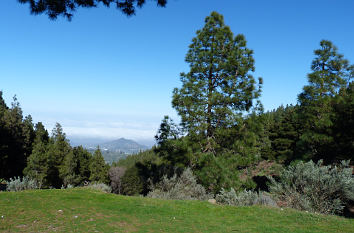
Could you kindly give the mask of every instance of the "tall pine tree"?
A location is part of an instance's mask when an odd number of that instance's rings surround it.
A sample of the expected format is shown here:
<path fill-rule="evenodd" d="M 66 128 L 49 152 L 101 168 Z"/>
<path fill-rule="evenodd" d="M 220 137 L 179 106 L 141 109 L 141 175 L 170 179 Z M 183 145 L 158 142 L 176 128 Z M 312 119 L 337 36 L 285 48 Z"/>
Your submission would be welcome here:
<path fill-rule="evenodd" d="M 23 176 L 23 170 L 26 166 L 27 158 L 31 152 L 32 148 L 32 144 L 34 139 L 34 135 L 32 119 L 29 115 L 24 120 L 22 110 L 16 96 L 14 97 L 10 108 L 6 106 L 4 99 L 2 97 L 2 92 L 0 92 L 0 177 L 7 179 L 16 176 Z"/>
<path fill-rule="evenodd" d="M 100 148 L 98 147 L 95 151 L 91 160 L 90 167 L 89 165 L 90 171 L 90 178 L 89 178 L 91 182 L 106 183 L 108 183 L 109 179 L 108 178 L 108 174 L 109 166 L 106 164 L 101 152 Z"/>
<path fill-rule="evenodd" d="M 332 103 L 333 98 L 338 94 L 340 90 L 347 88 L 349 82 L 352 77 L 354 68 L 342 55 L 338 53 L 337 48 L 329 41 L 323 39 L 320 43 L 320 49 L 315 50 L 315 58 L 312 63 L 311 67 L 312 71 L 308 76 L 309 84 L 304 87 L 302 92 L 298 98 L 300 105 L 300 117 L 304 129 L 300 140 L 297 146 L 302 147 L 303 159 L 315 159 L 313 160 L 323 159 L 328 163 L 333 162 L 334 158 L 334 153 L 332 145 L 334 141 L 332 129 L 333 124 L 334 114 Z"/>
<path fill-rule="evenodd" d="M 58 123 L 57 122 L 52 132 L 52 137 L 51 137 L 48 151 L 49 155 L 48 159 L 49 161 L 48 178 L 49 182 L 52 186 L 56 188 L 60 188 L 63 184 L 63 180 L 60 176 L 60 172 L 61 168 L 63 165 L 64 159 L 71 151 L 71 146 L 70 146 L 65 134 L 60 124 Z"/>
<path fill-rule="evenodd" d="M 197 31 L 197 36 L 193 39 L 185 60 L 190 66 L 190 72 L 181 74 L 182 87 L 179 89 L 175 88 L 173 92 L 173 99 L 172 104 L 182 119 L 182 124 L 189 134 L 196 134 L 202 136 L 207 142 L 203 149 L 211 152 L 214 148 L 212 141 L 215 133 L 215 129 L 229 126 L 234 123 L 236 115 L 251 109 L 254 100 L 258 98 L 260 94 L 260 88 L 251 73 L 255 70 L 253 55 L 253 51 L 246 47 L 246 41 L 243 35 L 234 36 L 229 27 L 224 24 L 223 16 L 214 11 L 205 20 L 205 25 L 202 29 Z"/>
<path fill-rule="evenodd" d="M 33 149 L 31 154 L 28 158 L 26 167 L 24 170 L 24 175 L 28 176 L 33 179 L 39 182 L 42 186 L 42 187 L 46 188 L 50 186 L 47 175 L 49 167 L 48 152 L 49 135 L 43 124 L 40 122 L 38 122 L 35 127 L 35 139 L 33 145 Z"/>

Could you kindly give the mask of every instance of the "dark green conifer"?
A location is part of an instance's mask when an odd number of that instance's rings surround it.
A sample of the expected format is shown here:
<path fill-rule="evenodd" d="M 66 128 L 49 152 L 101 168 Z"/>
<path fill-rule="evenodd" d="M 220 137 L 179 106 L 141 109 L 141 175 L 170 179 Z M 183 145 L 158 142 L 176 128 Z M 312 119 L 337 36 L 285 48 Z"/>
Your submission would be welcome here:
<path fill-rule="evenodd" d="M 2 97 L 2 92 L 0 92 L 0 177 L 8 179 L 15 176 L 23 176 L 23 170 L 26 166 L 27 158 L 31 152 L 34 137 L 32 120 L 30 116 L 27 116 L 24 120 L 22 110 L 16 96 L 14 97 L 10 108 L 6 106 L 4 99 Z"/>
<path fill-rule="evenodd" d="M 182 119 L 182 124 L 185 130 L 190 134 L 197 134 L 208 141 L 204 146 L 203 151 L 214 151 L 213 139 L 217 128 L 224 128 L 234 123 L 236 116 L 242 112 L 250 110 L 253 105 L 253 101 L 259 97 L 260 93 L 260 88 L 251 73 L 255 70 L 253 55 L 253 51 L 246 47 L 246 41 L 243 35 L 234 36 L 229 27 L 224 24 L 223 16 L 213 11 L 205 20 L 205 25 L 202 29 L 197 31 L 197 36 L 193 39 L 186 57 L 186 61 L 190 66 L 190 72 L 181 74 L 182 87 L 179 89 L 175 88 L 173 92 L 173 99 L 172 104 Z"/>
<path fill-rule="evenodd" d="M 91 182 L 106 183 L 108 183 L 109 179 L 108 178 L 108 173 L 109 167 L 105 162 L 100 149 L 98 146 L 94 153 L 89 167 L 90 169 L 90 178 L 89 178 Z"/>
<path fill-rule="evenodd" d="M 66 156 L 60 171 L 60 175 L 63 181 L 65 186 L 69 185 L 70 184 L 76 186 L 82 185 L 85 181 L 89 181 L 90 175 L 90 170 L 91 154 L 85 149 L 81 146 L 77 146 L 79 147 L 74 147 L 72 151 L 68 154 Z"/>
<path fill-rule="evenodd" d="M 303 159 L 307 160 L 312 159 L 316 160 L 323 159 L 327 163 L 332 162 L 334 153 L 332 145 L 334 143 L 334 139 L 332 130 L 334 115 L 332 100 L 339 92 L 347 87 L 350 80 L 353 76 L 354 67 L 349 64 L 348 60 L 344 59 L 342 55 L 338 53 L 337 49 L 330 41 L 322 40 L 320 43 L 320 49 L 314 51 L 316 58 L 313 60 L 311 68 L 313 72 L 308 75 L 309 84 L 304 87 L 302 92 L 298 97 L 300 105 L 300 118 L 303 130 L 298 146 L 302 148 Z"/>
<path fill-rule="evenodd" d="M 60 124 L 58 123 L 57 122 L 52 132 L 52 135 L 50 139 L 49 147 L 48 152 L 49 156 L 48 158 L 49 162 L 48 177 L 49 182 L 52 186 L 56 188 L 60 188 L 63 184 L 63 180 L 61 178 L 59 173 L 60 173 L 61 168 L 63 165 L 64 159 L 71 151 L 71 146 L 70 146 L 65 134 Z"/>
<path fill-rule="evenodd" d="M 47 178 L 48 170 L 49 169 L 48 150 L 49 136 L 47 131 L 41 122 L 38 122 L 35 127 L 35 139 L 33 145 L 33 149 L 31 154 L 27 160 L 27 165 L 24 171 L 24 175 L 28 176 L 33 179 L 37 181 L 44 187 L 49 187 L 50 184 Z"/>

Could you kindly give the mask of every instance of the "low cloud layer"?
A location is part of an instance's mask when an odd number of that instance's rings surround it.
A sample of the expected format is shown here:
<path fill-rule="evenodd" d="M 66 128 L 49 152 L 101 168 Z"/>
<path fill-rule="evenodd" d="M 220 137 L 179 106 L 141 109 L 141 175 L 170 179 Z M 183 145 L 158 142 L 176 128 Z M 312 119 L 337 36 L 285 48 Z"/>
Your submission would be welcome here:
<path fill-rule="evenodd" d="M 140 115 L 142 116 L 112 115 L 102 115 L 63 113 L 49 113 L 47 112 L 43 113 L 39 113 L 32 116 L 35 122 L 43 122 L 50 133 L 57 122 L 61 124 L 65 133 L 69 138 L 73 137 L 78 138 L 98 138 L 110 140 L 111 139 L 117 139 L 122 137 L 139 141 L 145 141 L 151 144 L 154 140 L 154 136 L 156 133 L 163 116 L 148 116 Z"/>

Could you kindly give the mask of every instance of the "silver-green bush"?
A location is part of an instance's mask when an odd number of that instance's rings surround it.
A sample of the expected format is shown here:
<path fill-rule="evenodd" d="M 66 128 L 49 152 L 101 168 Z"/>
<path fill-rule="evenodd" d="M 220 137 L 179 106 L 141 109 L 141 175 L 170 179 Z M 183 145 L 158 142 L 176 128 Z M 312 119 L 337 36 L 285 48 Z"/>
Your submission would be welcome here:
<path fill-rule="evenodd" d="M 222 189 L 219 194 L 216 195 L 216 201 L 221 204 L 231 205 L 238 206 L 243 206 L 260 205 L 264 205 L 276 207 L 277 205 L 275 201 L 268 195 L 264 193 L 258 193 L 253 191 L 249 191 L 245 190 L 241 192 L 237 193 L 236 192 L 232 187 L 230 191 L 229 191 Z"/>
<path fill-rule="evenodd" d="M 151 187 L 152 191 L 148 193 L 147 197 L 156 198 L 166 199 L 187 200 L 205 200 L 209 199 L 212 195 L 207 194 L 203 186 L 197 183 L 196 177 L 193 174 L 190 168 L 187 168 L 179 177 L 175 174 L 172 178 L 167 178 L 167 176 L 164 176 L 161 181 L 157 184 Z"/>
<path fill-rule="evenodd" d="M 21 177 L 10 178 L 10 179 L 7 184 L 7 190 L 10 191 L 18 191 L 34 189 L 38 189 L 40 188 L 40 184 L 35 180 L 30 178 L 26 176 L 21 179 Z"/>
<path fill-rule="evenodd" d="M 108 193 L 111 193 L 112 192 L 112 188 L 109 186 L 103 183 L 92 183 L 88 185 L 85 187 L 101 191 Z"/>
<path fill-rule="evenodd" d="M 270 177 L 271 182 L 269 188 L 274 197 L 286 206 L 302 210 L 327 214 L 338 214 L 342 212 L 347 202 L 354 199 L 354 180 L 352 176 L 352 170 L 349 166 L 349 161 L 342 161 L 340 165 L 336 166 L 323 166 L 321 160 L 317 164 L 311 161 L 306 163 L 300 162 L 285 169 L 280 176 L 280 180 L 277 181 Z"/>

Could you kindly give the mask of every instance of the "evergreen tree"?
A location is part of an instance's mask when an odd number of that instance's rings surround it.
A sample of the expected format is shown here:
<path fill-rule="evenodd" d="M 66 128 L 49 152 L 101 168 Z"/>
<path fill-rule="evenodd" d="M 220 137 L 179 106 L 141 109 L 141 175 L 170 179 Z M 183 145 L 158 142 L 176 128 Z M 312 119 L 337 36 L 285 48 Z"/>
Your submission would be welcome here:
<path fill-rule="evenodd" d="M 24 175 L 28 176 L 33 179 L 37 180 L 42 186 L 46 188 L 50 186 L 47 175 L 49 167 L 48 150 L 49 137 L 48 133 L 43 124 L 40 122 L 35 125 L 35 139 L 33 145 L 33 149 L 31 154 L 28 158 L 26 167 L 24 170 Z"/>
<path fill-rule="evenodd" d="M 8 167 L 9 161 L 8 163 L 9 157 L 9 153 L 8 148 L 9 150 L 8 144 L 8 140 L 10 136 L 10 133 L 7 127 L 6 128 L 5 115 L 6 115 L 9 108 L 8 107 L 5 102 L 5 101 L 2 96 L 2 91 L 0 91 L 0 178 L 10 178 L 8 173 L 9 173 Z"/>
<path fill-rule="evenodd" d="M 22 176 L 22 172 L 26 165 L 27 158 L 31 152 L 34 135 L 33 132 L 33 126 L 31 117 L 29 116 L 24 119 L 23 118 L 22 110 L 16 96 L 14 98 L 12 103 L 11 108 L 7 107 L 2 97 L 2 92 L 0 92 L 0 177 L 7 179 L 16 176 Z"/>
<path fill-rule="evenodd" d="M 271 142 L 271 155 L 267 158 L 282 163 L 287 163 L 295 159 L 296 159 L 297 153 L 296 143 L 298 142 L 300 135 L 300 128 L 298 120 L 298 116 L 297 112 L 299 107 L 290 105 L 285 107 L 281 106 L 273 112 L 271 114 L 273 115 L 272 124 L 269 130 L 269 138 Z"/>
<path fill-rule="evenodd" d="M 303 159 L 313 159 L 317 160 L 322 159 L 327 163 L 333 161 L 333 149 L 331 146 L 334 142 L 332 129 L 334 116 L 334 112 L 332 106 L 332 100 L 340 91 L 345 89 L 353 75 L 354 66 L 349 64 L 348 60 L 344 59 L 342 55 L 338 53 L 337 49 L 330 41 L 322 40 L 320 43 L 321 48 L 315 51 L 315 59 L 313 60 L 311 68 L 313 72 L 308 75 L 309 84 L 304 87 L 303 92 L 299 95 L 300 111 L 299 111 L 304 130 L 298 145 L 302 147 Z"/>
<path fill-rule="evenodd" d="M 85 149 L 81 146 L 73 148 L 73 150 L 68 154 L 67 154 L 64 160 L 63 165 L 61 168 L 60 172 L 60 176 L 62 179 L 65 186 L 69 185 L 70 184 L 75 186 L 82 185 L 84 182 L 89 180 L 90 176 L 90 169 L 89 169 L 91 157 L 92 157 L 90 153 Z"/>
<path fill-rule="evenodd" d="M 62 186 L 63 182 L 63 181 L 60 176 L 59 171 L 60 171 L 62 166 L 63 166 L 64 158 L 71 152 L 71 148 L 64 132 L 60 124 L 56 122 L 56 125 L 53 130 L 49 145 L 48 154 L 49 154 L 48 161 L 49 162 L 48 177 L 49 182 L 52 186 L 56 188 L 60 188 Z"/>
<path fill-rule="evenodd" d="M 31 153 L 33 148 L 33 144 L 35 139 L 35 132 L 33 123 L 31 115 L 27 115 L 23 121 L 23 130 L 22 130 L 24 141 L 24 147 L 25 157 L 28 158 Z"/>
<path fill-rule="evenodd" d="M 215 134 L 215 129 L 226 127 L 234 123 L 236 116 L 242 112 L 250 110 L 253 105 L 253 100 L 258 98 L 260 94 L 260 86 L 257 87 L 256 82 L 251 72 L 255 70 L 254 66 L 253 51 L 246 47 L 246 41 L 243 35 L 234 36 L 229 27 L 224 24 L 223 16 L 213 11 L 205 20 L 205 25 L 202 29 L 197 31 L 197 36 L 193 39 L 186 57 L 186 61 L 190 66 L 190 73 L 181 73 L 182 87 L 179 89 L 175 88 L 173 92 L 173 99 L 172 104 L 182 119 L 182 126 L 186 129 L 189 134 L 194 134 L 202 136 L 207 142 L 203 149 L 205 151 L 213 151 L 213 138 Z M 261 78 L 259 84 L 262 84 Z"/>
<path fill-rule="evenodd" d="M 158 146 L 153 151 L 158 154 L 164 161 L 170 165 L 177 167 L 187 167 L 192 166 L 192 161 L 193 153 L 192 146 L 189 142 L 187 137 L 181 137 L 182 135 L 181 129 L 167 116 L 165 116 L 161 123 L 157 134 L 155 137 Z"/>
<path fill-rule="evenodd" d="M 122 189 L 122 193 L 125 195 L 130 195 L 130 196 L 142 194 L 144 190 L 144 184 L 142 178 L 139 173 L 139 169 L 135 166 L 134 166 L 127 169 L 124 174 L 121 181 Z"/>
<path fill-rule="evenodd" d="M 109 183 L 108 174 L 109 167 L 105 162 L 100 149 L 101 148 L 97 147 L 91 160 L 90 167 L 89 165 L 90 171 L 90 178 L 89 178 L 91 182 L 105 183 Z"/>
<path fill-rule="evenodd" d="M 333 129 L 334 145 L 335 157 L 337 161 L 342 160 L 351 160 L 351 163 L 354 163 L 354 81 L 352 81 L 346 89 L 341 91 L 336 97 L 334 101 L 334 107 L 335 119 L 333 119 L 334 124 Z"/>

